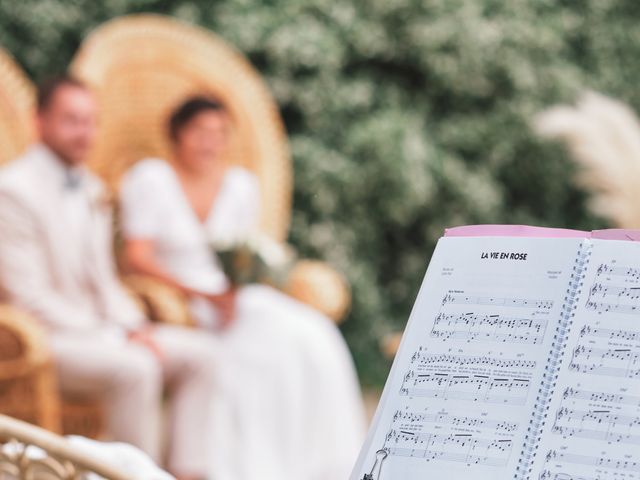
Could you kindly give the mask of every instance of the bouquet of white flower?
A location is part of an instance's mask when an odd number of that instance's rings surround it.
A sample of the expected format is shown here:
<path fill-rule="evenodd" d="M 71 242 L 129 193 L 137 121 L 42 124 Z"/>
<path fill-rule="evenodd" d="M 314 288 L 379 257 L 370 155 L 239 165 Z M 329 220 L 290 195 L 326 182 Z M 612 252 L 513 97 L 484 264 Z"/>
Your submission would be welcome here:
<path fill-rule="evenodd" d="M 253 283 L 268 284 L 280 289 L 285 285 L 296 258 L 295 252 L 289 247 L 281 244 L 263 235 L 255 235 L 244 241 L 211 242 L 211 247 L 225 274 L 233 286 L 237 287 Z"/>

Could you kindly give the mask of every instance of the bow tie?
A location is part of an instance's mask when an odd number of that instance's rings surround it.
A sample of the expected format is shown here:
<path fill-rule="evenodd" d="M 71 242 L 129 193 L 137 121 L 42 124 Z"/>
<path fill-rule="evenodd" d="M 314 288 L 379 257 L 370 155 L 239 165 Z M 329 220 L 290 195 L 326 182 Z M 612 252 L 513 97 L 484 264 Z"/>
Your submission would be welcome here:
<path fill-rule="evenodd" d="M 64 189 L 67 190 L 72 191 L 76 190 L 80 188 L 83 182 L 83 180 L 81 172 L 70 170 L 72 169 L 66 169 L 65 174 Z"/>

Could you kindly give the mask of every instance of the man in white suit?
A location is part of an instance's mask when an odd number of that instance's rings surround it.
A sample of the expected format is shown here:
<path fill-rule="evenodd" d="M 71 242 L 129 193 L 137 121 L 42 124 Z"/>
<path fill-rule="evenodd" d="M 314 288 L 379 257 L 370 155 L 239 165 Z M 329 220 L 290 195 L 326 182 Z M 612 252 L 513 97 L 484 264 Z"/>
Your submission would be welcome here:
<path fill-rule="evenodd" d="M 22 156 L 0 170 L 0 295 L 14 304 L 31 312 L 48 330 L 62 390 L 67 394 L 98 396 L 103 399 L 108 411 L 108 426 L 114 438 L 137 446 L 159 459 L 159 421 L 163 386 L 169 384 L 172 390 L 168 467 L 181 478 L 202 478 L 207 470 L 206 416 L 215 384 L 214 370 L 218 348 L 213 336 L 175 327 L 150 325 L 118 281 L 112 254 L 112 215 L 105 188 L 83 165 L 94 140 L 96 127 L 96 106 L 92 94 L 84 85 L 70 77 L 61 77 L 48 83 L 39 92 L 37 122 L 40 140 Z"/>

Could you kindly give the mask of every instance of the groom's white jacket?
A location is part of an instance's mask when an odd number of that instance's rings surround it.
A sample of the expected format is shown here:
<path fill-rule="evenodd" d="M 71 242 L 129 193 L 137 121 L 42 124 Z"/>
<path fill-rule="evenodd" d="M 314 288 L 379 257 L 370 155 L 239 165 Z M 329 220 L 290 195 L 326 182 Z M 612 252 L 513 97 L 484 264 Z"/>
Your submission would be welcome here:
<path fill-rule="evenodd" d="M 66 175 L 65 167 L 49 148 L 37 143 L 23 155 L 0 170 L 0 299 L 12 303 L 29 311 L 51 329 L 57 331 L 88 331 L 98 329 L 112 330 L 115 324 L 128 329 L 138 328 L 145 321 L 142 314 L 119 282 L 113 256 L 112 213 L 105 189 L 101 181 L 85 169 L 81 169 L 82 181 L 79 185 L 79 201 L 88 202 L 89 212 L 86 222 L 82 222 L 79 228 L 71 229 L 63 216 Z"/>

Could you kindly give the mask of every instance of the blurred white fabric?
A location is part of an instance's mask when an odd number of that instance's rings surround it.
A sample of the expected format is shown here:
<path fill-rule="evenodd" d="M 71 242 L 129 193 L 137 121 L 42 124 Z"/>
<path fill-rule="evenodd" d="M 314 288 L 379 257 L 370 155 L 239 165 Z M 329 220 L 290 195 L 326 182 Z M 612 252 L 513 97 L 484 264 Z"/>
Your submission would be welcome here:
<path fill-rule="evenodd" d="M 210 477 L 219 480 L 335 480 L 348 478 L 364 437 L 365 415 L 357 377 L 347 345 L 335 324 L 319 312 L 272 288 L 261 285 L 251 285 L 238 291 L 236 318 L 230 327 L 221 331 L 212 330 L 220 340 L 221 358 L 219 375 L 220 391 L 212 401 Z M 207 220 L 202 224 L 195 215 L 172 167 L 160 158 L 140 161 L 128 174 L 121 187 L 124 237 L 153 240 L 158 262 L 180 282 L 197 290 L 215 293 L 227 288 L 227 280 L 212 251 L 211 243 L 221 239 L 241 241 L 254 233 L 259 219 L 260 196 L 257 178 L 248 171 L 237 167 L 229 168 Z M 192 312 L 203 327 L 215 327 L 218 313 L 209 301 L 192 301 Z"/>
<path fill-rule="evenodd" d="M 78 436 L 69 436 L 69 441 L 81 451 L 114 467 L 127 472 L 133 478 L 140 480 L 176 480 L 173 476 L 162 470 L 156 465 L 150 457 L 139 449 L 129 444 L 116 442 L 109 443 L 105 442 L 100 442 Z M 97 480 L 102 478 L 96 475 L 90 475 L 88 478 L 92 480 Z"/>

